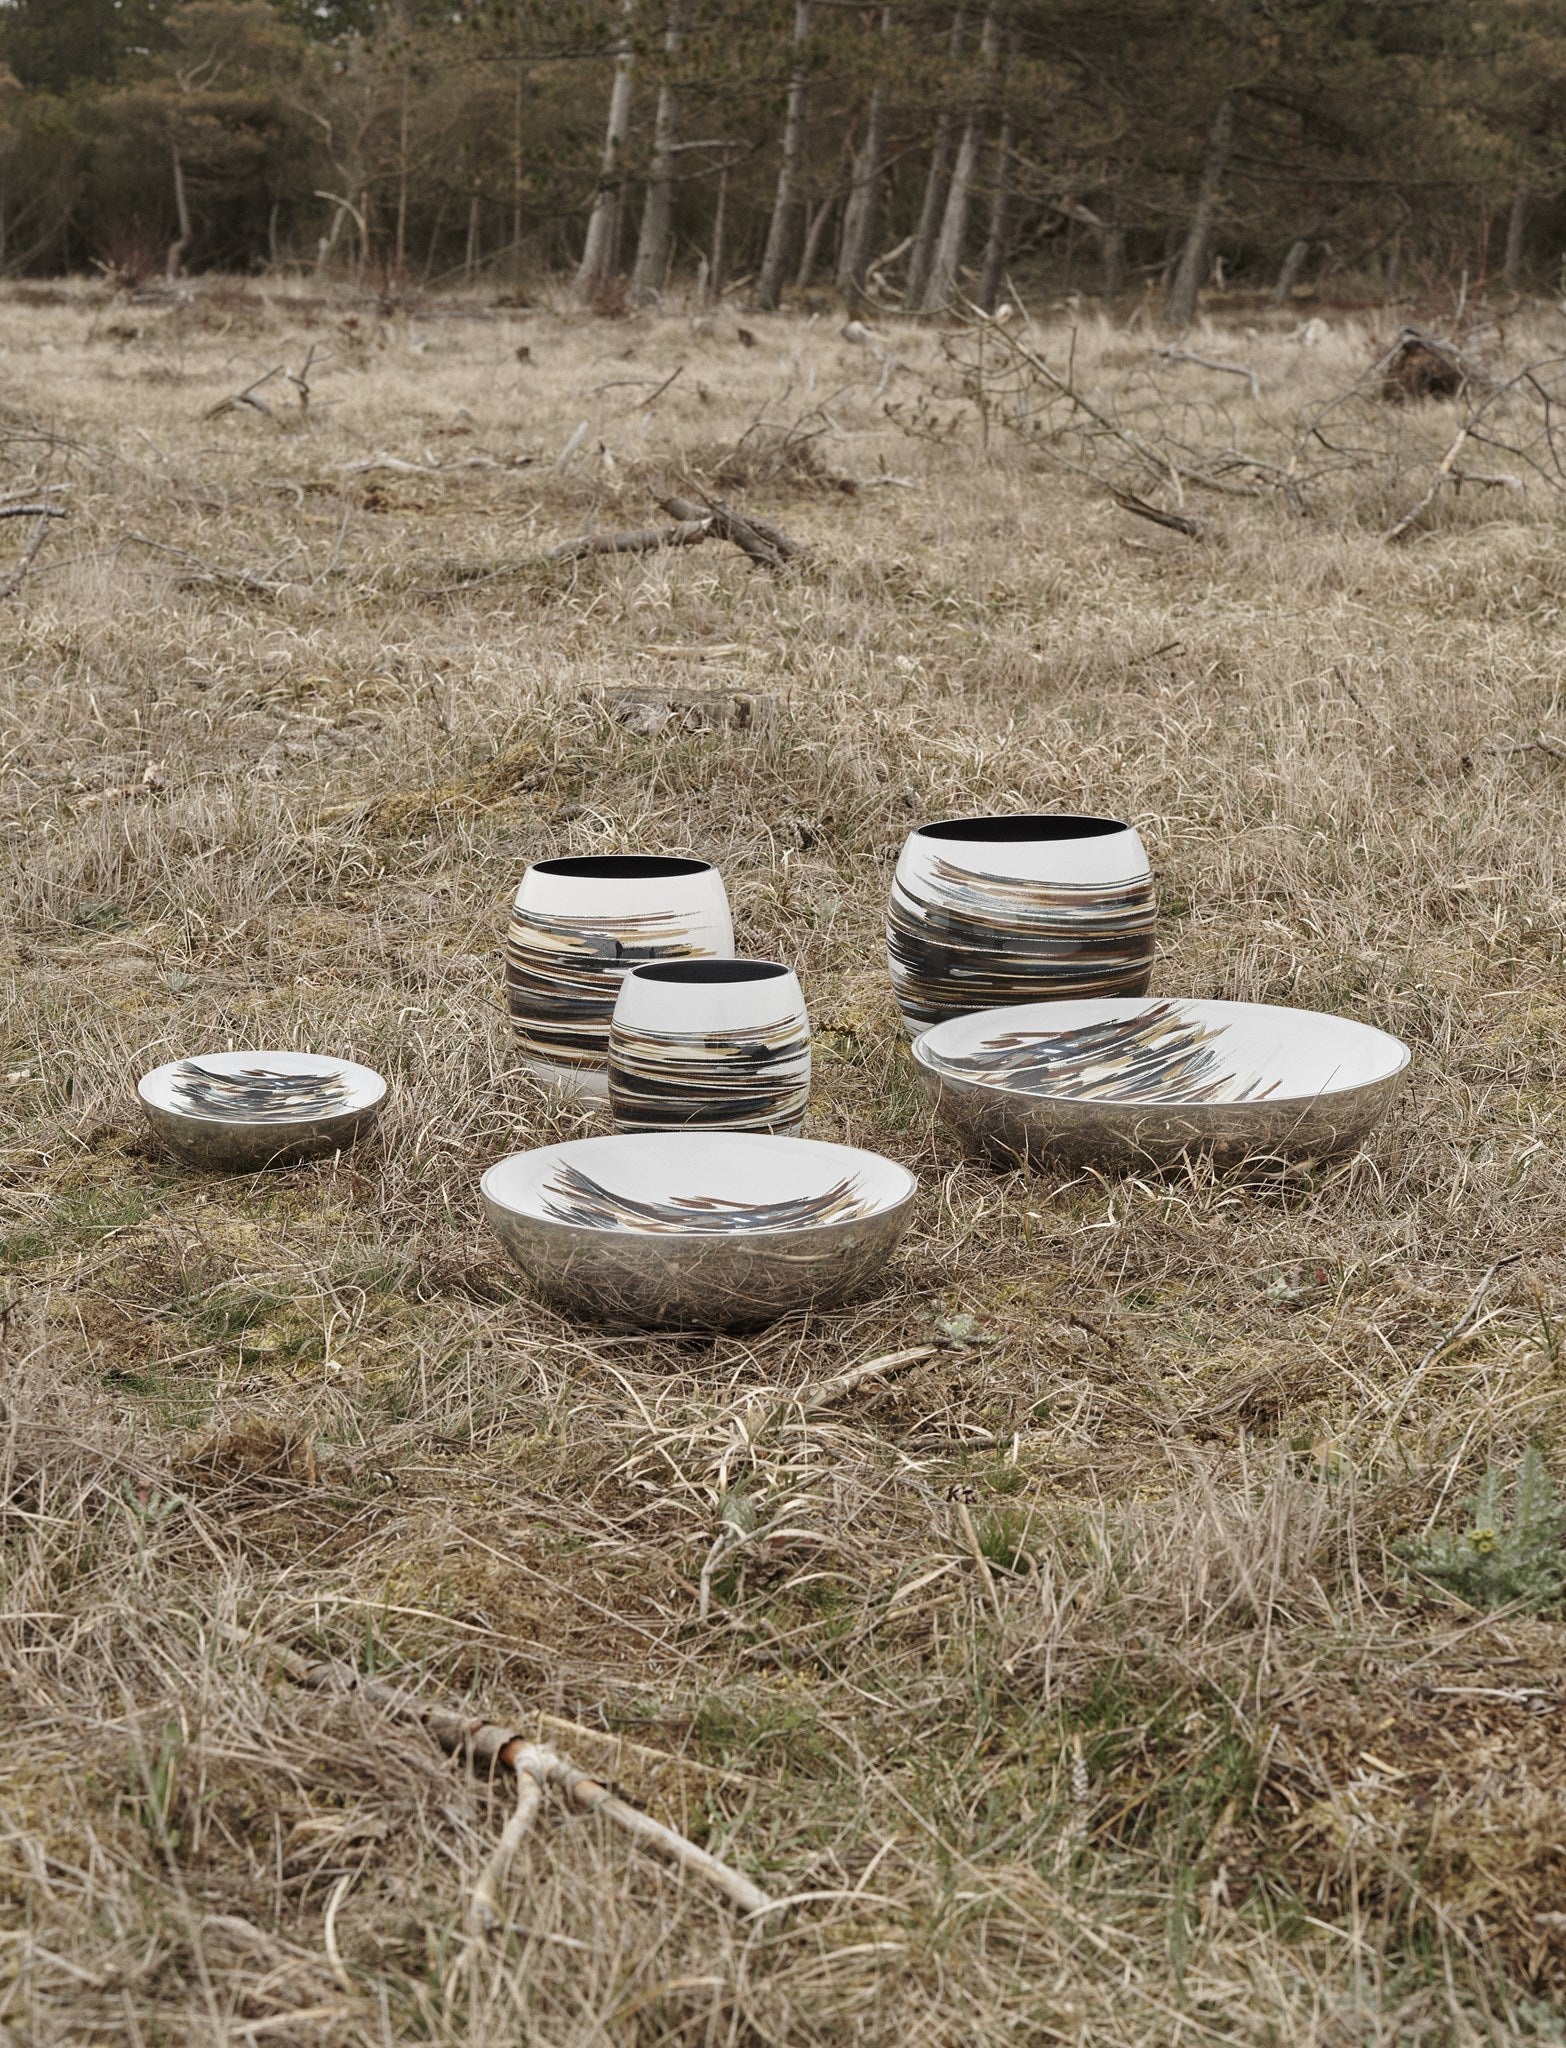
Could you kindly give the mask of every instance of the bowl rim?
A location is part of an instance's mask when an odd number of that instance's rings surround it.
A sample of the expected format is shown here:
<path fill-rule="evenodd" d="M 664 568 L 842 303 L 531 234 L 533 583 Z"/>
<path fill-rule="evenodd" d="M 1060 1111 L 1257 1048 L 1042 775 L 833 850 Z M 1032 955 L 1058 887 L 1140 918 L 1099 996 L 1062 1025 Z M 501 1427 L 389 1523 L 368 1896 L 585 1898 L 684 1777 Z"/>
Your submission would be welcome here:
<path fill-rule="evenodd" d="M 863 1147 L 773 1133 L 720 1130 L 693 1131 L 611 1132 L 524 1149 L 493 1162 L 480 1177 L 479 1191 L 486 1205 L 504 1215 L 541 1228 L 581 1237 L 597 1245 L 634 1242 L 651 1246 L 767 1246 L 842 1231 L 896 1215 L 913 1201 L 919 1191 L 919 1178 L 901 1162 Z M 830 1221 L 773 1229 L 733 1230 L 602 1230 L 520 1208 L 496 1195 L 491 1184 L 497 1174 L 515 1161 L 582 1147 L 631 1143 L 657 1143 L 687 1138 L 710 1142 L 749 1144 L 759 1140 L 869 1159 L 900 1174 L 906 1184 L 896 1197 L 855 1215 Z"/>
<path fill-rule="evenodd" d="M 357 1082 L 370 1084 L 363 1097 L 331 1110 L 287 1119 L 226 1118 L 194 1113 L 149 1095 L 147 1087 L 190 1059 L 212 1059 L 214 1052 L 187 1054 L 147 1071 L 138 1079 L 136 1093 L 145 1108 L 181 1124 L 223 1132 L 285 1133 L 326 1128 L 337 1121 L 362 1116 L 382 1105 L 390 1087 L 387 1078 L 364 1064 L 333 1054 L 306 1053 L 294 1048 L 219 1048 L 219 1055 L 233 1054 L 258 1061 L 282 1057 L 317 1060 L 349 1073 Z"/>
<path fill-rule="evenodd" d="M 1030 845 L 1065 844 L 1111 838 L 1120 834 L 1141 835 L 1133 822 L 1099 813 L 1053 812 L 963 814 L 927 821 L 910 829 L 907 842 L 939 842 L 937 836 L 956 827 L 1014 827 L 1019 829 L 974 833 L 952 832 L 953 844 Z M 1074 831 L 1058 830 L 1041 831 L 1024 829 L 1041 825 L 1085 828 Z"/>
<path fill-rule="evenodd" d="M 980 1089 L 984 1096 L 1096 1113 L 1100 1116 L 1129 1115 L 1260 1115 L 1282 1109 L 1303 1107 L 1381 1086 L 1400 1078 L 1412 1063 L 1413 1052 L 1407 1043 L 1378 1026 L 1340 1014 L 1277 1004 L 1254 1003 L 1228 999 L 1175 996 L 1168 993 L 1135 997 L 1065 998 L 1059 1004 L 1047 1002 L 1000 1006 L 943 1020 L 917 1035 L 910 1048 L 917 1064 L 947 1085 Z M 1207 1011 L 1279 1013 L 1294 1018 L 1317 1018 L 1380 1038 L 1401 1055 L 1384 1071 L 1340 1086 L 1326 1086 L 1309 1092 L 1270 1096 L 1250 1102 L 1195 1102 L 1182 1097 L 1102 1099 L 1067 1095 L 995 1081 L 982 1082 L 948 1068 L 927 1042 L 936 1032 L 955 1024 L 1062 1006 L 1069 1002 L 1073 1006 L 1090 1003 L 1111 1007 L 1179 1002 Z"/>

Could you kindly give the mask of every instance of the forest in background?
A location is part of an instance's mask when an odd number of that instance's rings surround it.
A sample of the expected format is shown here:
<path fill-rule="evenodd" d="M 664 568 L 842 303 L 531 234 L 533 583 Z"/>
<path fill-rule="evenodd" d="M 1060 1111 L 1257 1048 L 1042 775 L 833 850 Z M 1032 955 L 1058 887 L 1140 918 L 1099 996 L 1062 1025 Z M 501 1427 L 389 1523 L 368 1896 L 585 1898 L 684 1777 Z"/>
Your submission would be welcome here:
<path fill-rule="evenodd" d="M 546 275 L 568 276 L 581 300 L 610 312 L 681 286 L 742 291 L 763 309 L 816 288 L 868 306 L 940 314 L 963 297 L 992 308 L 1007 282 L 1056 294 L 1156 294 L 1166 320 L 1183 325 L 1205 287 L 1354 298 L 1444 285 L 1560 288 L 1566 241 L 1566 0 L 770 0 L 12 0 L 0 5 L 0 272 L 20 277 L 99 269 L 130 284 L 196 270 L 345 272 L 384 289 L 479 280 L 520 290 Z"/>

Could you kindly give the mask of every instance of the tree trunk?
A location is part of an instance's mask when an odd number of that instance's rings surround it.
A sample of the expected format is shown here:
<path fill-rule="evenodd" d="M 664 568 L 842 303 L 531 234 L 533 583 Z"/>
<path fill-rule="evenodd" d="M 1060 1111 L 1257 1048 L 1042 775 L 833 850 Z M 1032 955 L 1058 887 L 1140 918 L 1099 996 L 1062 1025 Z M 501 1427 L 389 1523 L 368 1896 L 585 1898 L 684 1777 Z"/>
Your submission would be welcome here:
<path fill-rule="evenodd" d="M 1100 249 L 1102 272 L 1102 294 L 1106 305 L 1113 304 L 1124 288 L 1126 233 L 1124 228 L 1111 222 L 1105 224 L 1101 232 Z"/>
<path fill-rule="evenodd" d="M 876 224 L 878 187 L 883 168 L 881 160 L 885 144 L 887 86 L 884 72 L 876 77 L 870 93 L 864 138 L 856 156 L 844 216 L 842 242 L 836 276 L 837 289 L 850 300 L 861 296 L 873 247 Z M 881 29 L 883 44 L 890 36 L 894 9 L 889 5 L 882 8 Z"/>
<path fill-rule="evenodd" d="M 471 282 L 477 270 L 480 252 L 481 195 L 476 179 L 470 197 L 465 254 L 464 272 L 466 281 Z"/>
<path fill-rule="evenodd" d="M 769 229 L 755 293 L 755 304 L 762 310 L 775 310 L 780 302 L 794 198 L 804 148 L 807 75 L 804 59 L 805 45 L 810 30 L 812 0 L 795 0 L 793 56 L 782 141 L 782 154 Z"/>
<path fill-rule="evenodd" d="M 819 255 L 822 239 L 841 195 L 841 187 L 822 200 L 808 221 L 805 244 L 796 280 L 797 287 L 802 290 L 811 282 Z"/>
<path fill-rule="evenodd" d="M 1290 300 L 1304 266 L 1310 247 L 1308 239 L 1298 238 L 1290 243 L 1272 292 L 1270 303 L 1276 307 L 1284 306 Z"/>
<path fill-rule="evenodd" d="M 401 279 L 405 275 L 406 259 L 406 234 L 409 194 L 409 146 L 410 102 L 408 70 L 405 64 L 402 74 L 399 123 L 398 181 L 395 228 L 394 264 L 397 277 Z"/>
<path fill-rule="evenodd" d="M 920 313 L 935 314 L 946 310 L 954 292 L 966 234 L 972 189 L 981 146 L 984 102 L 988 95 L 998 52 L 998 34 L 993 8 L 986 13 L 981 38 L 981 75 L 965 120 L 927 281 L 919 302 Z"/>
<path fill-rule="evenodd" d="M 919 217 L 908 262 L 904 295 L 905 304 L 916 307 L 923 297 L 930 272 L 937 231 L 939 227 L 955 122 L 950 106 L 943 102 L 938 117 L 937 128 Z M 960 4 L 954 13 L 948 50 L 953 66 L 960 57 L 965 28 L 965 9 Z"/>
<path fill-rule="evenodd" d="M 617 49 L 600 173 L 574 287 L 578 301 L 589 303 L 611 276 L 617 259 L 621 213 L 621 164 L 630 121 L 634 76 L 634 57 L 628 32 L 636 0 L 622 0 L 622 18 L 627 28 Z"/>
<path fill-rule="evenodd" d="M 1507 284 L 1515 285 L 1520 272 L 1530 195 L 1527 183 L 1520 183 L 1514 193 L 1509 211 L 1503 263 L 1503 278 Z"/>
<path fill-rule="evenodd" d="M 1401 232 L 1394 234 L 1387 249 L 1384 260 L 1384 281 L 1386 293 L 1390 296 L 1396 289 L 1400 270 L 1402 249 Z"/>
<path fill-rule="evenodd" d="M 512 214 L 512 235 L 511 239 L 513 266 L 516 275 L 520 276 L 523 233 L 524 171 L 523 66 L 519 59 L 514 84 L 513 117 Z"/>
<path fill-rule="evenodd" d="M 1163 316 L 1164 326 L 1175 331 L 1189 327 L 1196 314 L 1199 290 L 1207 271 L 1211 242 L 1221 196 L 1223 178 L 1232 149 L 1235 113 L 1235 92 L 1231 89 L 1222 95 L 1210 129 L 1190 224 L 1170 283 Z"/>
<path fill-rule="evenodd" d="M 658 296 L 670 258 L 674 188 L 673 159 L 678 110 L 675 88 L 667 75 L 659 84 L 654 123 L 653 147 L 630 289 L 631 304 L 641 305 Z M 665 60 L 671 66 L 680 44 L 678 13 L 671 7 L 664 39 Z"/>
<path fill-rule="evenodd" d="M 715 304 L 722 298 L 722 276 L 725 253 L 725 237 L 729 167 L 726 161 L 720 168 L 714 220 L 710 270 L 708 280 L 708 295 Z"/>
<path fill-rule="evenodd" d="M 996 145 L 991 193 L 989 226 L 982 264 L 977 303 L 985 313 L 994 313 L 1009 252 L 1008 242 L 1014 124 L 1010 103 L 1004 105 Z"/>
<path fill-rule="evenodd" d="M 188 203 L 182 159 L 177 141 L 171 139 L 171 150 L 174 196 L 178 228 L 177 237 L 167 251 L 165 270 L 167 280 L 171 282 L 177 278 L 192 238 L 192 226 Z"/>

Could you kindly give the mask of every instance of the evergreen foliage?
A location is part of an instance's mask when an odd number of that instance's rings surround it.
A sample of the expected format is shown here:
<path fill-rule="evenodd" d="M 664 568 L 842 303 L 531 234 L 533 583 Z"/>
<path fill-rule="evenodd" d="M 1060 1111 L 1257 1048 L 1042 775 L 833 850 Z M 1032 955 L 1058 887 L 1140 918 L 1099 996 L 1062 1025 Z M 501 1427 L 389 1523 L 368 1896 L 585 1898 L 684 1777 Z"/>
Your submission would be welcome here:
<path fill-rule="evenodd" d="M 1179 319 L 1213 278 L 1267 287 L 1294 250 L 1284 287 L 1413 275 L 1557 279 L 1566 171 L 1554 143 L 1566 110 L 1566 0 L 1271 0 L 847 0 L 811 8 L 760 0 L 0 0 L 0 268 L 14 273 L 83 268 L 181 239 L 176 153 L 191 222 L 175 267 L 259 267 L 284 262 L 412 282 L 577 269 L 593 218 L 594 291 L 633 274 L 638 298 L 678 275 L 764 276 L 767 296 L 834 279 L 848 296 L 938 311 L 957 296 L 994 295 L 1007 275 L 1056 290 L 1162 290 Z M 626 132 L 605 143 L 615 73 L 621 110 Z"/>

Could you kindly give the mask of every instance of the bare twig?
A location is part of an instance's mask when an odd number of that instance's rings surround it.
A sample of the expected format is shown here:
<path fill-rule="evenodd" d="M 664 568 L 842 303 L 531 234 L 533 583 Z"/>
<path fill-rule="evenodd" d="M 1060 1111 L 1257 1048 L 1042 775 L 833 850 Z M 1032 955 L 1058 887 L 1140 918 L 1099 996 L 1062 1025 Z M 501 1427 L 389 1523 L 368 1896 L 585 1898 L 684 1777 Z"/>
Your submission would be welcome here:
<path fill-rule="evenodd" d="M 45 506 L 27 508 L 37 514 L 37 522 L 15 566 L 0 584 L 0 601 L 8 599 L 16 593 L 26 578 L 51 528 L 51 521 L 66 516 L 59 508 Z"/>
<path fill-rule="evenodd" d="M 213 419 L 231 410 L 247 407 L 257 410 L 276 423 L 277 416 L 265 401 L 254 394 L 276 377 L 288 374 L 283 365 L 276 365 L 239 392 L 226 397 L 208 409 L 202 416 L 203 421 Z"/>
<path fill-rule="evenodd" d="M 1204 523 L 1191 515 L 1167 511 L 1151 504 L 1134 493 L 1110 485 L 1110 495 L 1123 510 L 1191 538 L 1201 538 L 1205 531 Z"/>
<path fill-rule="evenodd" d="M 1251 398 L 1259 403 L 1261 396 L 1260 384 L 1255 371 L 1248 366 L 1226 362 L 1180 348 L 1172 344 L 1154 350 L 1155 355 L 1174 363 L 1187 363 L 1216 372 L 1237 376 L 1248 381 Z"/>
<path fill-rule="evenodd" d="M 67 509 L 40 504 L 25 503 L 0 506 L 0 519 L 5 519 L 32 516 L 43 519 L 62 519 L 68 516 Z"/>
<path fill-rule="evenodd" d="M 282 1653 L 282 1667 L 294 1683 L 322 1691 L 356 1695 L 389 1713 L 418 1721 L 445 1752 L 463 1757 L 472 1767 L 513 1772 L 519 1781 L 518 1807 L 473 1891 L 470 1912 L 484 1929 L 500 1924 L 494 1895 L 505 1864 L 532 1823 L 540 1801 L 527 1799 L 521 1780 L 526 1776 L 540 1789 L 550 1785 L 579 1810 L 596 1813 L 706 1881 L 746 1913 L 767 1910 L 772 1900 L 759 1887 L 681 1834 L 633 1806 L 554 1749 L 496 1723 L 469 1719 L 452 1709 L 427 1703 L 394 1687 L 362 1676 L 353 1667 L 334 1660 L 310 1661 L 293 1653 Z"/>

